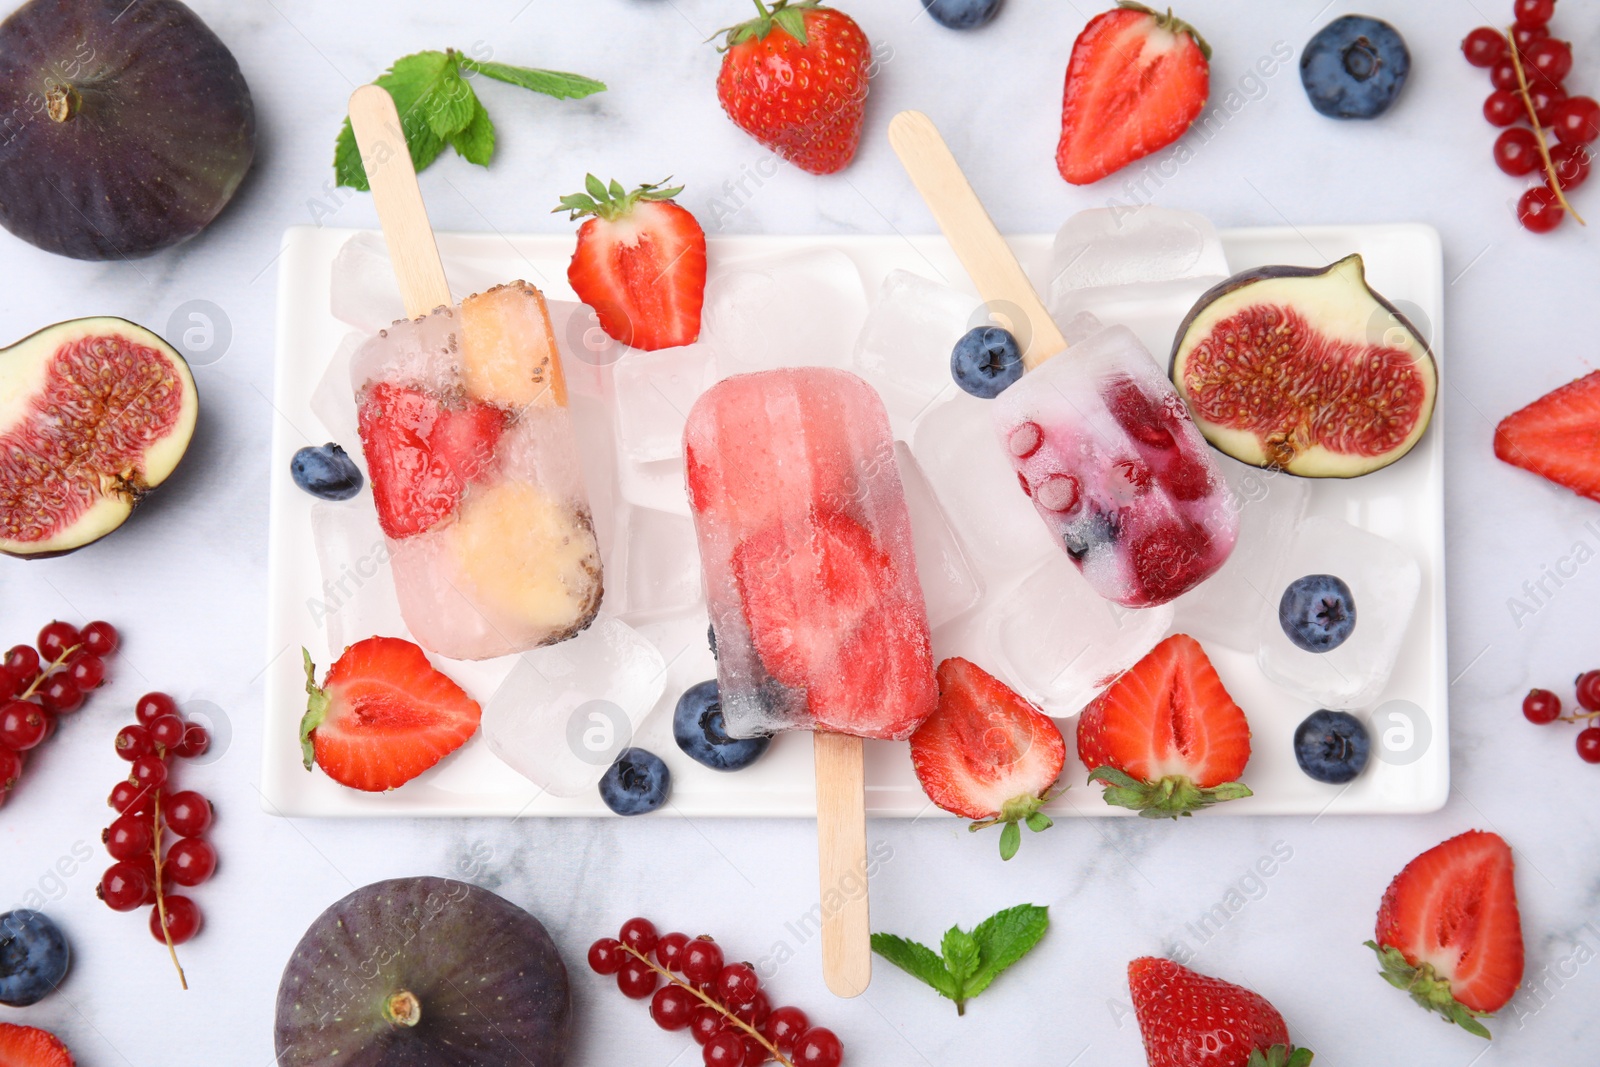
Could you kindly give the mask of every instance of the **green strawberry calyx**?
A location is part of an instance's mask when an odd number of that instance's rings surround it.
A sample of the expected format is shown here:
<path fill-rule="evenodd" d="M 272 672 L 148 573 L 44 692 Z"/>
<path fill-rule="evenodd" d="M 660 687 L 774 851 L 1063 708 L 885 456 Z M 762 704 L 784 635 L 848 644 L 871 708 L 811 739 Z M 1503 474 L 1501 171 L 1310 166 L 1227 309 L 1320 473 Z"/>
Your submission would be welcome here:
<path fill-rule="evenodd" d="M 808 11 L 822 10 L 818 0 L 773 0 L 769 5 L 760 0 L 754 0 L 758 13 L 756 18 L 715 32 L 709 40 L 724 39 L 718 50 L 723 51 L 750 40 L 764 41 L 776 26 L 803 46 L 809 42 L 804 18 Z"/>
<path fill-rule="evenodd" d="M 1141 781 L 1121 770 L 1107 765 L 1094 769 L 1089 776 L 1090 781 L 1106 784 L 1103 796 L 1107 804 L 1128 808 L 1147 818 L 1173 818 L 1192 816 L 1193 812 L 1217 803 L 1253 796 L 1252 792 L 1243 782 L 1230 782 L 1207 788 L 1200 788 L 1186 775 L 1169 775 L 1153 781 Z"/>
<path fill-rule="evenodd" d="M 1371 940 L 1363 943 L 1376 953 L 1381 965 L 1380 975 L 1392 985 L 1408 993 L 1419 1006 L 1436 1013 L 1478 1037 L 1491 1039 L 1490 1031 L 1477 1019 L 1491 1017 L 1492 1013 L 1476 1011 L 1465 1006 L 1455 999 L 1448 979 L 1439 976 L 1430 963 L 1411 964 L 1399 949 L 1391 945 L 1380 946 Z"/>
<path fill-rule="evenodd" d="M 328 693 L 317 685 L 314 664 L 308 650 L 302 649 L 308 699 L 307 709 L 300 722 L 299 735 L 305 769 L 311 771 L 316 756 L 311 734 L 324 722 L 330 702 Z"/>
<path fill-rule="evenodd" d="M 1195 43 L 1204 58 L 1210 60 L 1212 53 L 1211 47 L 1193 25 L 1175 16 L 1169 6 L 1164 14 L 1135 0 L 1118 0 L 1118 7 L 1142 13 L 1152 17 L 1158 27 L 1176 35 L 1188 35 Z"/>
<path fill-rule="evenodd" d="M 1064 791 L 1066 787 L 1060 789 L 1048 788 L 1041 794 L 1025 794 L 1006 801 L 996 816 L 972 822 L 969 826 L 969 832 L 976 832 L 994 825 L 1003 825 L 999 846 L 1002 860 L 1007 861 L 1014 857 L 1020 846 L 1021 834 L 1020 826 L 1024 824 L 1033 832 L 1041 832 L 1053 826 L 1053 822 L 1040 808 Z"/>
<path fill-rule="evenodd" d="M 606 221 L 612 221 L 627 216 L 638 201 L 669 201 L 682 192 L 683 186 L 667 187 L 670 177 L 659 183 L 645 183 L 630 192 L 614 179 L 607 185 L 589 173 L 585 180 L 586 193 L 573 194 L 561 197 L 560 206 L 551 213 L 569 212 L 569 219 L 573 220 L 591 215 Z"/>
<path fill-rule="evenodd" d="M 1308 1067 L 1315 1055 L 1308 1049 L 1278 1044 L 1266 1049 L 1256 1049 L 1251 1052 L 1245 1067 Z"/>

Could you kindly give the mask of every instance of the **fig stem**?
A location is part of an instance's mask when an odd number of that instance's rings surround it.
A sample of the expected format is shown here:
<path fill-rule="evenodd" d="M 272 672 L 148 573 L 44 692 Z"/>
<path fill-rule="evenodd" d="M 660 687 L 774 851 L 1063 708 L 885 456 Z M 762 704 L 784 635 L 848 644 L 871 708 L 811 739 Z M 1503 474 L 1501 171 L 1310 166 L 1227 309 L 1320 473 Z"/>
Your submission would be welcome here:
<path fill-rule="evenodd" d="M 71 84 L 59 84 L 50 86 L 46 94 L 46 106 L 49 117 L 55 122 L 65 123 L 75 116 L 81 108 L 82 100 L 81 94 Z"/>
<path fill-rule="evenodd" d="M 154 793 L 152 818 L 153 824 L 152 852 L 155 868 L 156 905 L 163 936 L 171 959 L 180 977 L 180 984 L 183 990 L 188 990 L 185 972 L 177 958 L 168 923 L 162 874 L 162 860 L 161 843 L 163 830 L 160 790 Z"/>
<path fill-rule="evenodd" d="M 1519 94 L 1526 108 L 1551 188 L 1561 206 L 1581 225 L 1586 225 L 1586 221 L 1576 212 L 1567 199 L 1551 157 L 1546 138 L 1535 109 L 1513 31 L 1507 29 L 1505 36 L 1508 43 L 1512 62 L 1518 80 Z"/>
<path fill-rule="evenodd" d="M 413 1027 L 420 1021 L 421 1007 L 419 999 L 408 990 L 402 990 L 389 996 L 385 1002 L 384 1009 L 386 1019 L 393 1024 L 405 1027 Z"/>
<path fill-rule="evenodd" d="M 625 943 L 619 943 L 619 947 L 664 978 L 670 984 L 680 987 L 723 1016 L 725 1021 L 743 1030 L 765 1047 L 780 1067 L 795 1067 L 793 1061 L 782 1054 L 775 1045 L 755 1028 L 736 1016 L 724 1005 L 688 983 L 682 981 L 666 969 L 658 965 L 647 956 Z"/>

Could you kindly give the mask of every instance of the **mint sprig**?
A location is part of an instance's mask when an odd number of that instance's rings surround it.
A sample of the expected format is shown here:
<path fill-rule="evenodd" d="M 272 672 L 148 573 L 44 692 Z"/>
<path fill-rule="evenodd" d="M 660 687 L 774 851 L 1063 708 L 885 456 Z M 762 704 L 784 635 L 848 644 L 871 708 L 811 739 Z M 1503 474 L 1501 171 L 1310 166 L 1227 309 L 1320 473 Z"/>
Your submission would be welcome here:
<path fill-rule="evenodd" d="M 958 1015 L 964 1015 L 967 1001 L 983 993 L 998 975 L 1015 963 L 1038 943 L 1048 928 L 1048 908 L 1025 903 L 994 914 L 969 932 L 953 925 L 942 938 L 939 954 L 919 943 L 888 933 L 872 933 L 871 949 L 892 964 L 926 984 L 956 1004 Z"/>
<path fill-rule="evenodd" d="M 495 127 L 463 70 L 561 99 L 580 98 L 607 89 L 603 83 L 580 75 L 514 66 L 502 63 L 476 60 L 453 49 L 442 51 L 425 51 L 402 57 L 374 81 L 393 96 L 415 169 L 420 171 L 433 162 L 448 145 L 471 163 L 487 166 L 495 149 Z M 348 116 L 336 140 L 335 165 L 337 185 L 364 191 L 370 187 Z"/>

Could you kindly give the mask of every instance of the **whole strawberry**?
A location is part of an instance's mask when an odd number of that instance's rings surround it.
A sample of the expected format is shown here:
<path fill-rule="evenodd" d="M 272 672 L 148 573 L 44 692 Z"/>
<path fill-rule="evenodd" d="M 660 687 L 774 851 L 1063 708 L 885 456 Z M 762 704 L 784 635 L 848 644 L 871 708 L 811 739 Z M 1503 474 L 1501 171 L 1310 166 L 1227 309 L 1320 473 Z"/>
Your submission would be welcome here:
<path fill-rule="evenodd" d="M 1193 971 L 1165 958 L 1145 957 L 1133 960 L 1128 967 L 1129 985 L 1137 1020 L 1146 1049 L 1149 1067 L 1304 1067 L 1312 1061 L 1313 1053 L 1290 1045 L 1287 1027 L 1280 1013 L 1267 1000 L 1251 990 Z"/>
<path fill-rule="evenodd" d="M 833 174 L 849 164 L 860 142 L 869 77 L 870 44 L 857 23 L 846 14 L 811 0 L 778 0 L 770 6 L 755 0 L 759 17 L 725 30 L 724 54 L 717 84 L 719 102 L 734 123 L 781 157 L 814 174 Z"/>

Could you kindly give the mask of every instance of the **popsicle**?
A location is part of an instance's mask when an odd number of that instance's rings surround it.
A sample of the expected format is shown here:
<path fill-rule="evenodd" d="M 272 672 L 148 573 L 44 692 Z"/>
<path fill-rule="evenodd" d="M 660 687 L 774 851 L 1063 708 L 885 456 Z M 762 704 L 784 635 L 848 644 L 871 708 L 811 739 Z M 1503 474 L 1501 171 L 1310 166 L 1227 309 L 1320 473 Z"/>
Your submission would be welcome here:
<path fill-rule="evenodd" d="M 848 997 L 863 991 L 871 974 L 865 889 L 865 833 L 861 738 L 904 739 L 936 709 L 937 692 L 926 611 L 917 575 L 910 519 L 884 405 L 867 382 L 846 371 L 822 368 L 790 368 L 733 376 L 715 385 L 695 401 L 684 434 L 685 473 L 717 649 L 720 693 L 726 729 L 737 736 L 791 729 L 814 729 L 823 899 L 844 898 L 843 906 L 825 910 L 823 933 L 824 973 L 831 990 Z"/>
<path fill-rule="evenodd" d="M 454 659 L 486 659 L 564 640 L 587 628 L 598 610 L 602 592 L 601 562 L 569 413 L 557 346 L 543 295 L 519 280 L 453 304 L 391 97 L 372 85 L 352 94 L 350 114 L 410 318 L 376 334 L 351 359 L 351 380 L 358 406 L 360 435 L 403 618 L 419 645 Z"/>
<path fill-rule="evenodd" d="M 889 140 L 992 312 L 1016 336 L 1027 372 L 992 403 L 998 442 L 1051 535 L 1101 596 L 1131 608 L 1165 604 L 1205 580 L 1225 563 L 1238 537 L 1238 508 L 1209 449 L 1162 369 L 1127 328 L 1116 326 L 1102 330 L 1067 351 L 1067 344 L 928 117 L 908 110 L 890 121 Z"/>

